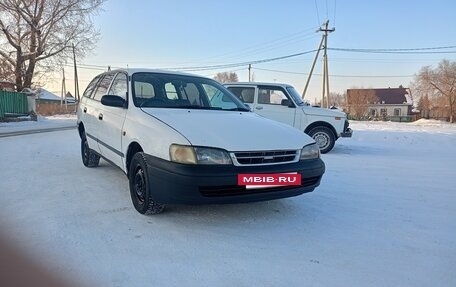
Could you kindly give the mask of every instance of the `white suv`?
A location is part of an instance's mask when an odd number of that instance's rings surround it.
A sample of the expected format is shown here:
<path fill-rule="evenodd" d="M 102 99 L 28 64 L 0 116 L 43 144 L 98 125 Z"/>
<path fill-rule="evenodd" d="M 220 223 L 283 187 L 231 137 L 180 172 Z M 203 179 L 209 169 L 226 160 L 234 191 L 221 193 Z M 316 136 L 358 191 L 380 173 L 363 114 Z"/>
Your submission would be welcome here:
<path fill-rule="evenodd" d="M 317 107 L 313 107 L 303 102 L 298 92 L 291 85 L 274 83 L 236 82 L 224 84 L 228 89 L 239 98 L 252 108 L 254 112 L 260 115 L 292 126 L 306 133 L 315 139 L 322 153 L 327 153 L 333 148 L 336 140 L 340 137 L 351 137 L 352 133 L 345 113 L 337 110 L 325 109 Z"/>
<path fill-rule="evenodd" d="M 82 163 L 89 168 L 97 166 L 101 157 L 123 170 L 128 177 L 131 196 L 135 209 L 142 214 L 153 214 L 161 212 L 166 204 L 232 203 L 268 200 L 293 196 L 312 191 L 318 186 L 325 169 L 317 146 L 312 138 L 288 126 L 261 117 L 249 111 L 244 104 L 216 81 L 193 75 L 165 71 L 131 69 L 106 72 L 94 78 L 84 93 L 78 108 L 78 128 L 81 141 Z M 259 185 L 239 184 L 239 176 L 243 174 L 257 175 L 256 179 L 265 174 L 295 174 L 302 178 L 296 185 Z"/>

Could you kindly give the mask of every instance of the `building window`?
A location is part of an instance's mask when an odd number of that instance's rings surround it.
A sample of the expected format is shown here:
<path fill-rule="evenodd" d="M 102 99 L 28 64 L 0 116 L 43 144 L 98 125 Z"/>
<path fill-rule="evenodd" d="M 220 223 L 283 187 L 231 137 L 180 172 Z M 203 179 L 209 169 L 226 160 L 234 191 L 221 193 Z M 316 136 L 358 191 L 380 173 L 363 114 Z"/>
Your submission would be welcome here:
<path fill-rule="evenodd" d="M 401 116 L 401 109 L 397 108 L 395 108 L 394 111 L 394 116 Z"/>
<path fill-rule="evenodd" d="M 376 113 L 376 109 L 371 109 L 370 112 L 371 117 L 372 116 L 376 116 L 377 112 Z"/>
<path fill-rule="evenodd" d="M 387 109 L 383 108 L 381 109 L 380 110 L 380 114 L 382 117 L 386 117 L 387 115 Z"/>

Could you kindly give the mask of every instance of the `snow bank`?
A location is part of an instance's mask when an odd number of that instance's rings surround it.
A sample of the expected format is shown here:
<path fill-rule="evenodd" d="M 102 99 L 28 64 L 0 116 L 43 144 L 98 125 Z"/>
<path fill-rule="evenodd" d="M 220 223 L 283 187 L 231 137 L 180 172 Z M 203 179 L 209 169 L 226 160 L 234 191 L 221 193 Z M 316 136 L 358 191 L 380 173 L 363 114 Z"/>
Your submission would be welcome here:
<path fill-rule="evenodd" d="M 32 121 L 10 122 L 0 122 L 0 133 L 7 133 L 19 131 L 24 131 L 40 129 L 53 128 L 65 127 L 76 126 L 76 119 L 77 121 L 76 115 L 57 115 L 53 116 L 49 116 L 45 117 L 41 116 L 38 116 L 37 121 Z"/>

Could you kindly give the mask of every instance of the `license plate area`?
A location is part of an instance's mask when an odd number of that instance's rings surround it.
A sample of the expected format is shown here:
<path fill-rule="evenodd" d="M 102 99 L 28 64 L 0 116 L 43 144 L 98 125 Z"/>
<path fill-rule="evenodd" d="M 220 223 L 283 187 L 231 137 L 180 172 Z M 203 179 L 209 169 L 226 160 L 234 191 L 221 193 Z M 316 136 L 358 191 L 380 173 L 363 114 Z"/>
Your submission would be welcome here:
<path fill-rule="evenodd" d="M 296 186 L 301 185 L 301 174 L 295 172 L 283 173 L 261 174 L 238 174 L 238 185 L 243 186 L 247 189 L 264 189 L 285 186 Z"/>

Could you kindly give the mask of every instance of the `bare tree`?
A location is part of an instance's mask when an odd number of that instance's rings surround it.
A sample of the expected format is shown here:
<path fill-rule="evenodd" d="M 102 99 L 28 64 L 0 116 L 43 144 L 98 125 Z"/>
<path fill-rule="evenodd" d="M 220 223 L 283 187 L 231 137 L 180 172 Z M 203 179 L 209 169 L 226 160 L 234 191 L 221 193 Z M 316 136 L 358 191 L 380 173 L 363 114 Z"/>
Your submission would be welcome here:
<path fill-rule="evenodd" d="M 331 92 L 329 96 L 329 105 L 332 106 L 340 108 L 345 110 L 346 108 L 346 95 L 344 94 L 339 93 Z"/>
<path fill-rule="evenodd" d="M 418 101 L 417 107 L 421 114 L 421 117 L 428 119 L 429 119 L 431 107 L 430 101 L 428 96 L 427 94 L 425 95 L 420 97 Z"/>
<path fill-rule="evenodd" d="M 37 72 L 44 72 L 52 70 L 71 56 L 71 47 L 74 43 L 78 56 L 82 57 L 86 52 L 91 50 L 99 37 L 99 33 L 93 29 L 92 16 L 99 11 L 104 0 L 0 0 L 0 60 L 5 61 L 12 67 L 14 80 L 19 91 L 25 88 L 30 88 Z"/>
<path fill-rule="evenodd" d="M 451 123 L 455 122 L 456 118 L 456 62 L 451 62 L 447 60 L 442 60 L 436 68 L 434 69 L 429 66 L 423 67 L 415 77 L 414 84 L 417 93 L 421 94 L 421 96 L 428 95 L 431 105 L 436 104 L 443 101 L 444 103 L 442 108 L 446 109 Z"/>
<path fill-rule="evenodd" d="M 0 56 L 0 81 L 4 81 L 11 82 L 14 80 L 14 70 L 12 65 L 5 59 Z"/>
<path fill-rule="evenodd" d="M 347 92 L 347 106 L 349 114 L 353 116 L 354 118 L 359 120 L 367 116 L 369 104 L 376 102 L 378 100 L 373 89 L 348 89 Z"/>
<path fill-rule="evenodd" d="M 217 75 L 213 78 L 216 80 L 221 83 L 232 82 L 238 82 L 238 77 L 236 73 L 234 72 L 223 72 L 221 73 L 217 73 Z"/>

